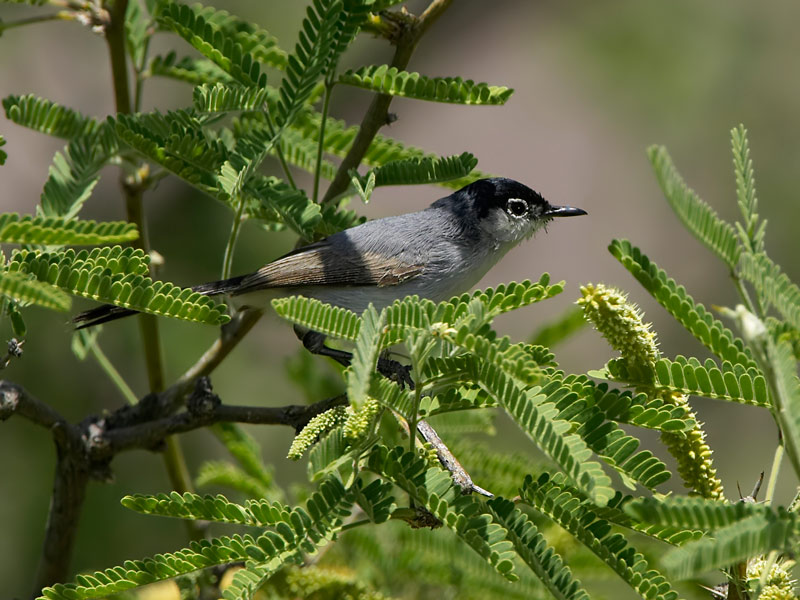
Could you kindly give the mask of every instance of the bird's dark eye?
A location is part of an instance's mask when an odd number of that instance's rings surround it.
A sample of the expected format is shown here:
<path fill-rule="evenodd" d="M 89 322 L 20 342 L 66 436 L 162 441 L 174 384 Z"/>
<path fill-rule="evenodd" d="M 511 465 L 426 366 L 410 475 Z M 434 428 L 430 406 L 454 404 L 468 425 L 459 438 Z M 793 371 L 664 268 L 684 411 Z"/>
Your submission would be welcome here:
<path fill-rule="evenodd" d="M 527 202 L 521 199 L 517 198 L 510 198 L 507 202 L 507 210 L 509 214 L 516 217 L 520 217 L 524 215 L 528 212 L 528 206 Z"/>

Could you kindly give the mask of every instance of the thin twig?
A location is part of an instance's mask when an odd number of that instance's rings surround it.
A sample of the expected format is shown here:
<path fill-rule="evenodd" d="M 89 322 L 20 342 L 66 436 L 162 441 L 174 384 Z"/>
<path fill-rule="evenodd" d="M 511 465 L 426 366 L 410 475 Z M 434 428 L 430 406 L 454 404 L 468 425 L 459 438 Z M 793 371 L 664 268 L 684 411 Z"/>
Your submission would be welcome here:
<path fill-rule="evenodd" d="M 385 94 L 376 94 L 361 122 L 357 135 L 341 164 L 321 203 L 332 202 L 348 189 L 350 181 L 349 171 L 358 167 L 380 128 L 387 123 L 388 110 L 393 96 Z M 453 0 L 433 0 L 419 18 L 407 14 L 385 13 L 382 17 L 389 22 L 390 40 L 395 46 L 395 52 L 390 66 L 404 70 L 407 66 L 419 40 L 448 7 Z"/>
<path fill-rule="evenodd" d="M 450 472 L 454 481 L 461 489 L 463 494 L 468 494 L 474 492 L 487 497 L 494 497 L 492 493 L 474 484 L 470 476 L 457 459 L 447 447 L 432 427 L 425 420 L 420 420 L 417 425 L 417 430 L 424 439 L 434 447 L 437 453 L 437 457 L 444 468 Z"/>

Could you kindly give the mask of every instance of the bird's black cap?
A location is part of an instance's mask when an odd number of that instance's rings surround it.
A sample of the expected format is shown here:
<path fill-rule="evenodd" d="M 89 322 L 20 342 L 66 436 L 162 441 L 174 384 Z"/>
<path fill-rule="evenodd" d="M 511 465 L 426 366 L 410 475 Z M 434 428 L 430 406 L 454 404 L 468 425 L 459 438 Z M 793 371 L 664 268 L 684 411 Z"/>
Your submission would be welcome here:
<path fill-rule="evenodd" d="M 521 183 L 509 178 L 496 177 L 477 180 L 461 189 L 455 194 L 462 195 L 467 199 L 472 201 L 479 219 L 485 217 L 489 211 L 495 208 L 504 208 L 510 198 L 518 198 L 524 200 L 531 206 L 542 206 L 541 216 L 546 218 L 585 215 L 587 211 L 577 208 L 565 206 L 553 206 L 548 203 L 541 194 Z"/>

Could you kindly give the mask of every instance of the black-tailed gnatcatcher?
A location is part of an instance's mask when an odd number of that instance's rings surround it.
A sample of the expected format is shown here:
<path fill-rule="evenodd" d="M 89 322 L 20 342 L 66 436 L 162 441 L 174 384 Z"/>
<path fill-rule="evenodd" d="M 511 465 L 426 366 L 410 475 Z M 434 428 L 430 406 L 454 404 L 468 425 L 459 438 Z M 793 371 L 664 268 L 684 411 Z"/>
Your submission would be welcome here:
<path fill-rule="evenodd" d="M 360 313 L 371 303 L 379 310 L 396 300 L 414 294 L 436 301 L 442 301 L 468 290 L 513 247 L 530 236 L 554 217 L 585 215 L 585 211 L 577 208 L 551 206 L 540 194 L 520 183 L 506 178 L 491 178 L 476 181 L 437 201 L 424 210 L 370 221 L 294 250 L 252 273 L 196 286 L 192 290 L 209 296 L 227 294 L 235 297 L 236 304 L 242 307 L 263 307 L 271 297 L 299 294 Z M 74 321 L 84 328 L 131 315 L 137 311 L 111 305 L 104 305 L 75 316 Z"/>

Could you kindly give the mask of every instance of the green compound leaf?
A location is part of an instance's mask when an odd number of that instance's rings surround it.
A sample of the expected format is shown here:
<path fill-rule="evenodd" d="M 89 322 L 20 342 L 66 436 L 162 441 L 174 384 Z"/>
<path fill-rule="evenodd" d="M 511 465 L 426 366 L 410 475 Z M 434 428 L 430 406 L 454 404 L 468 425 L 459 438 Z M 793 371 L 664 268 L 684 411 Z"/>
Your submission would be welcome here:
<path fill-rule="evenodd" d="M 594 389 L 594 400 L 598 408 L 603 411 L 607 419 L 620 423 L 672 433 L 691 431 L 696 425 L 694 419 L 689 417 L 685 407 L 669 403 L 658 397 L 650 397 L 645 393 L 634 394 L 630 391 L 623 391 L 611 388 L 605 383 L 600 383 Z"/>
<path fill-rule="evenodd" d="M 281 69 L 285 68 L 287 55 L 278 45 L 277 39 L 267 31 L 250 22 L 222 10 L 200 4 L 195 4 L 191 7 L 197 16 L 203 18 L 207 23 L 220 32 L 227 38 L 240 45 L 243 51 L 249 54 L 262 63 Z"/>
<path fill-rule="evenodd" d="M 384 310 L 379 314 L 371 304 L 362 315 L 358 336 L 355 341 L 355 346 L 350 370 L 347 376 L 347 396 L 352 406 L 361 407 L 367 399 L 370 383 L 374 375 L 379 352 L 382 348 L 383 329 L 386 322 L 386 314 Z"/>
<path fill-rule="evenodd" d="M 649 567 L 647 560 L 628 543 L 623 535 L 613 532 L 609 522 L 598 516 L 591 504 L 575 494 L 564 484 L 563 476 L 559 474 L 552 477 L 546 473 L 535 480 L 531 477 L 526 478 L 521 491 L 521 497 L 538 511 L 552 519 L 581 542 L 644 598 L 656 598 L 666 600 L 674 600 L 679 597 L 661 573 Z"/>
<path fill-rule="evenodd" d="M 235 83 L 234 79 L 210 60 L 191 57 L 183 57 L 179 59 L 174 51 L 164 55 L 157 55 L 152 58 L 144 75 L 149 76 L 160 76 L 195 85 L 214 85 L 218 83 L 231 84 Z"/>
<path fill-rule="evenodd" d="M 159 25 L 176 33 L 235 80 L 246 86 L 264 87 L 267 79 L 258 61 L 234 38 L 227 36 L 223 30 L 214 23 L 213 13 L 198 5 L 190 6 L 169 2 L 162 2 L 157 17 Z"/>
<path fill-rule="evenodd" d="M 740 365 L 732 365 L 726 361 L 722 371 L 712 359 L 707 359 L 702 366 L 698 359 L 679 356 L 673 361 L 662 359 L 658 360 L 655 366 L 655 386 L 686 395 L 694 395 L 731 401 L 743 404 L 766 407 L 771 405 L 765 377 L 755 368 L 746 369 Z M 607 366 L 608 373 L 616 380 L 637 384 L 646 384 L 632 376 L 623 360 L 610 360 Z"/>
<path fill-rule="evenodd" d="M 89 220 L 81 221 L 55 217 L 44 217 L 20 216 L 15 213 L 0 214 L 0 242 L 9 243 L 63 245 L 97 245 L 109 243 L 120 243 L 137 239 L 138 231 L 135 224 L 122 221 L 118 222 L 97 222 Z"/>
<path fill-rule="evenodd" d="M 734 169 L 736 182 L 738 204 L 744 221 L 744 225 L 737 223 L 736 226 L 740 241 L 750 254 L 763 252 L 766 220 L 759 222 L 758 207 L 753 166 L 750 154 L 747 131 L 742 124 L 731 130 L 731 137 Z"/>
<path fill-rule="evenodd" d="M 49 175 L 43 190 L 39 211 L 43 216 L 72 218 L 77 215 L 99 180 L 99 172 L 119 150 L 117 139 L 113 129 L 105 122 L 94 134 L 75 138 L 66 146 L 62 153 L 57 152 L 49 169 Z"/>
<path fill-rule="evenodd" d="M 671 525 L 633 517 L 627 511 L 628 505 L 637 500 L 632 496 L 618 492 L 605 508 L 592 508 L 598 516 L 615 524 L 660 540 L 675 546 L 679 546 L 694 540 L 701 539 L 704 535 L 703 531 L 690 526 Z"/>
<path fill-rule="evenodd" d="M 330 542 L 340 529 L 344 518 L 349 514 L 353 503 L 352 495 L 335 478 L 324 481 L 306 503 L 306 509 L 288 507 L 263 501 L 249 503 L 247 509 L 258 521 L 270 525 L 269 529 L 259 537 L 245 536 L 224 537 L 190 543 L 189 547 L 174 553 L 164 554 L 138 561 L 126 561 L 123 565 L 90 575 L 77 575 L 75 583 L 58 585 L 44 589 L 42 597 L 51 600 L 74 600 L 78 598 L 95 598 L 224 563 L 247 561 L 246 569 L 249 573 L 231 586 L 233 590 L 230 597 L 250 598 L 250 584 L 269 575 L 286 563 L 302 557 L 304 553 L 315 553 L 318 547 Z M 202 501 L 197 506 L 202 513 L 207 510 L 212 515 L 231 510 L 226 500 L 223 508 L 206 506 Z M 130 498 L 129 503 L 136 508 L 143 506 L 170 506 L 169 510 L 173 510 L 172 505 L 149 504 L 145 497 Z M 176 500 L 174 510 L 180 512 L 181 501 Z"/>
<path fill-rule="evenodd" d="M 267 540 L 267 535 L 256 538 L 236 535 L 191 543 L 188 547 L 173 553 L 160 554 L 142 560 L 126 561 L 123 565 L 90 574 L 76 576 L 75 583 L 59 584 L 43 589 L 40 600 L 74 600 L 78 598 L 98 598 L 151 583 L 168 579 L 211 566 L 231 562 L 248 560 L 250 551 L 257 550 L 262 553 L 260 546 L 262 539 Z"/>
<path fill-rule="evenodd" d="M 183 289 L 165 281 L 153 281 L 146 275 L 149 259 L 142 251 L 114 246 L 76 252 L 72 249 L 62 252 L 44 252 L 21 250 L 14 253 L 7 266 L 10 272 L 30 273 L 39 280 L 54 285 L 71 294 L 88 298 L 143 312 L 213 325 L 221 325 L 229 320 L 225 306 L 189 289 Z"/>
<path fill-rule="evenodd" d="M 461 364 L 460 370 L 472 381 L 478 384 L 501 405 L 529 438 L 568 475 L 578 488 L 600 506 L 605 505 L 614 495 L 610 479 L 597 461 L 591 459 L 592 451 L 585 441 L 573 431 L 572 424 L 560 417 L 558 408 L 547 401 L 547 396 L 538 387 L 523 391 L 516 382 L 495 364 L 479 361 L 475 356 L 463 356 L 453 360 L 452 369 Z"/>
<path fill-rule="evenodd" d="M 366 187 L 370 179 L 370 173 L 374 174 L 374 186 L 430 184 L 467 177 L 477 164 L 477 160 L 471 153 L 465 152 L 460 155 L 438 158 L 428 157 L 414 158 L 388 162 L 381 166 L 373 169 L 364 176 L 359 176 L 362 187 Z"/>
<path fill-rule="evenodd" d="M 335 338 L 353 341 L 357 338 L 361 321 L 359 316 L 351 311 L 323 303 L 321 301 L 300 296 L 272 299 L 272 305 L 277 314 L 291 322 Z"/>
<path fill-rule="evenodd" d="M 430 160 L 437 160 L 438 156 L 426 152 L 421 149 L 378 134 L 374 138 L 361 162 L 370 167 L 379 167 L 392 161 L 426 158 Z M 345 157 L 359 130 L 358 126 L 347 126 L 345 122 L 328 116 L 326 120 L 325 134 L 323 144 L 324 151 L 334 156 Z M 311 111 L 305 111 L 298 116 L 293 126 L 306 138 L 318 145 L 321 114 Z M 489 174 L 473 170 L 467 177 L 438 182 L 442 186 L 452 189 L 458 189 L 478 179 L 489 177 Z"/>
<path fill-rule="evenodd" d="M 792 344 L 785 339 L 781 339 L 776 342 L 768 338 L 767 343 L 767 355 L 770 364 L 774 370 L 775 386 L 775 404 L 773 412 L 777 419 L 784 441 L 785 448 L 796 474 L 800 474 L 800 419 L 800 381 L 797 376 L 797 363 L 794 357 Z"/>
<path fill-rule="evenodd" d="M 507 536 L 514 546 L 515 551 L 539 578 L 554 598 L 569 600 L 589 600 L 589 596 L 578 580 L 574 578 L 572 572 L 555 550 L 551 547 L 532 521 L 510 501 L 499 497 L 488 500 L 487 505 L 494 519 L 507 530 Z"/>
<path fill-rule="evenodd" d="M 249 87 L 221 83 L 211 84 L 203 84 L 195 87 L 193 93 L 193 103 L 195 110 L 199 113 L 205 113 L 260 110 L 265 100 L 267 92 L 265 88 Z"/>
<path fill-rule="evenodd" d="M 769 511 L 750 516 L 715 531 L 713 539 L 704 538 L 687 544 L 668 553 L 663 560 L 663 564 L 672 577 L 679 579 L 687 579 L 758 556 L 765 555 L 774 550 L 781 552 L 790 551 L 797 543 L 797 518 L 795 514 L 783 511 L 778 515 Z"/>
<path fill-rule="evenodd" d="M 546 401 L 555 405 L 559 410 L 559 417 L 572 423 L 575 431 L 586 443 L 591 450 L 618 472 L 627 486 L 634 489 L 637 482 L 643 486 L 652 490 L 669 479 L 671 475 L 665 464 L 648 450 L 637 451 L 641 443 L 638 439 L 625 433 L 612 421 L 606 420 L 605 413 L 594 404 L 594 385 L 584 376 L 570 376 L 563 379 L 556 377 L 542 387 L 540 392 L 548 397 Z"/>
<path fill-rule="evenodd" d="M 469 105 L 503 105 L 514 91 L 504 86 L 491 86 L 485 83 L 476 83 L 471 80 L 464 80 L 459 77 L 440 77 L 430 78 L 415 72 L 402 71 L 387 65 L 365 66 L 355 71 L 350 70 L 339 76 L 339 82 L 380 93 L 422 100 Z"/>
<path fill-rule="evenodd" d="M 707 348 L 722 359 L 735 364 L 740 364 L 747 368 L 758 368 L 742 340 L 736 336 L 718 320 L 713 317 L 702 305 L 696 304 L 691 296 L 643 253 L 626 240 L 613 240 L 608 249 L 658 302 Z"/>
<path fill-rule="evenodd" d="M 514 581 L 518 578 L 514 571 L 513 546 L 506 538 L 508 533 L 487 511 L 482 502 L 473 496 L 462 494 L 460 488 L 455 485 L 449 473 L 437 467 L 430 468 L 427 462 L 417 454 L 408 452 L 400 447 L 390 450 L 384 446 L 376 445 L 369 456 L 367 468 L 407 492 L 419 506 L 424 507 L 430 514 L 423 516 L 418 513 L 417 518 L 425 518 L 425 526 L 436 527 L 443 524 L 454 532 L 500 574 L 509 580 Z"/>
<path fill-rule="evenodd" d="M 752 283 L 762 303 L 768 306 L 772 306 L 796 329 L 800 328 L 800 288 L 790 280 L 786 274 L 781 272 L 781 268 L 776 264 L 764 253 L 743 255 L 741 265 L 741 275 Z"/>
<path fill-rule="evenodd" d="M 743 502 L 727 503 L 695 497 L 669 497 L 658 500 L 654 498 L 641 498 L 632 500 L 624 505 L 624 512 L 642 522 L 688 529 L 698 529 L 708 531 L 714 531 L 755 515 L 761 515 L 771 512 L 768 506 Z"/>
<path fill-rule="evenodd" d="M 666 149 L 659 146 L 653 146 L 648 149 L 648 156 L 654 168 L 661 189 L 676 214 L 691 233 L 725 262 L 732 271 L 738 263 L 741 250 L 734 227 L 718 217 L 717 213 L 692 190 L 685 183 L 678 173 Z"/>
<path fill-rule="evenodd" d="M 0 270 L 0 295 L 20 302 L 29 303 L 64 312 L 69 311 L 71 307 L 71 297 L 60 289 L 50 284 L 32 279 L 27 274 Z"/>
<path fill-rule="evenodd" d="M 46 99 L 40 98 L 32 94 L 23 96 L 6 96 L 2 102 L 7 118 L 18 124 L 52 136 L 68 139 L 74 138 L 95 133 L 101 125 L 94 119 L 83 115 L 77 111 L 64 107 Z"/>

